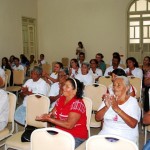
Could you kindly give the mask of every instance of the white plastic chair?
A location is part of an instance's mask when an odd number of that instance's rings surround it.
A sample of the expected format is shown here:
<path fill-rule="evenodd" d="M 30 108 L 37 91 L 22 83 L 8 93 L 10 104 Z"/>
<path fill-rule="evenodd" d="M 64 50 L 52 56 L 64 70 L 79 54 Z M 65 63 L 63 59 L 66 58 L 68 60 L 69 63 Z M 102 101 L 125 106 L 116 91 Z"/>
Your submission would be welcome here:
<path fill-rule="evenodd" d="M 118 136 L 112 135 L 94 135 L 96 136 L 91 136 L 86 142 L 86 150 L 138 150 L 138 149 L 137 145 L 133 142 L 131 141 Z"/>
<path fill-rule="evenodd" d="M 9 127 L 8 129 L 8 126 L 1 131 L 0 132 L 0 141 L 2 141 L 7 138 L 13 135 L 14 129 L 14 115 L 16 106 L 16 102 L 17 98 L 16 95 L 10 92 L 6 92 L 8 93 L 9 101 L 9 111 L 8 124 L 12 123 L 11 124 L 11 128 Z M 6 143 L 2 143 L 0 146 L 1 147 Z"/>
<path fill-rule="evenodd" d="M 75 141 L 73 136 L 69 133 L 56 128 L 44 128 L 42 129 L 38 129 L 34 131 L 33 132 L 31 135 L 31 150 L 43 150 L 41 149 L 46 150 L 74 150 L 75 146 Z"/>

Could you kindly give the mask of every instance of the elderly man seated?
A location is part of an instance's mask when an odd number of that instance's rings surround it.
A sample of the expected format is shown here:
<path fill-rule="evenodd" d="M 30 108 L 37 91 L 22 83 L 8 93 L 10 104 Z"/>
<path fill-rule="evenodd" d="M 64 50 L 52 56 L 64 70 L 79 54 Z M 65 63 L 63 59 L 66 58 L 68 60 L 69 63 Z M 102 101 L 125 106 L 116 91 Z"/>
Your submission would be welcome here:
<path fill-rule="evenodd" d="M 9 108 L 9 101 L 7 93 L 2 89 L 0 88 L 0 131 L 4 129 L 6 126 L 8 122 Z M 0 76 L 0 87 L 3 86 L 4 84 L 4 82 L 2 78 Z"/>
<path fill-rule="evenodd" d="M 26 109 L 26 100 L 28 95 L 35 94 L 41 94 L 46 96 L 48 92 L 49 89 L 47 83 L 41 78 L 42 74 L 42 68 L 41 68 L 37 66 L 35 67 L 34 67 L 31 73 L 31 79 L 28 79 L 25 83 L 22 88 L 22 93 L 25 97 L 22 105 L 20 105 L 17 109 L 15 113 L 15 121 L 23 125 L 25 125 Z"/>

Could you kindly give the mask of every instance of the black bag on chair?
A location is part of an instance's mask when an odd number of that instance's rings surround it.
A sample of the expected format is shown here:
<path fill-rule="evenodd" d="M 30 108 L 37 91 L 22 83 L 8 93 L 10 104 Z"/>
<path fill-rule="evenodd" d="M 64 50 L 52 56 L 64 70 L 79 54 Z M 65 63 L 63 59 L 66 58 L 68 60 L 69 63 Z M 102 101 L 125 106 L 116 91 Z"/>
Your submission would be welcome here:
<path fill-rule="evenodd" d="M 21 141 L 24 142 L 30 142 L 30 138 L 33 131 L 37 129 L 37 128 L 33 126 L 27 125 L 25 128 L 25 130 L 22 135 L 21 137 Z"/>

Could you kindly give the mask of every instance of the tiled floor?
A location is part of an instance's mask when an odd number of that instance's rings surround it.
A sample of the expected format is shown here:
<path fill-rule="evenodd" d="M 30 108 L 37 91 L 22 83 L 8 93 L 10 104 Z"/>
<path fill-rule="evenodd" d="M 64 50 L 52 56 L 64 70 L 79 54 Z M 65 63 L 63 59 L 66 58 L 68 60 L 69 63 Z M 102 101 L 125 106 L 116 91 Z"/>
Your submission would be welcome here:
<path fill-rule="evenodd" d="M 144 142 L 144 130 L 142 130 L 140 123 L 139 125 L 139 150 L 143 150 L 142 149 Z M 91 137 L 93 135 L 97 135 L 99 133 L 100 129 L 101 128 L 91 128 Z M 19 131 L 23 130 L 24 128 L 21 126 L 19 126 Z M 23 100 L 19 99 L 19 104 L 23 102 L 21 101 Z M 148 138 L 146 139 L 149 139 L 150 137 L 150 133 L 148 133 Z M 1 148 L 0 149 L 0 150 L 4 150 L 4 147 L 3 147 Z"/>

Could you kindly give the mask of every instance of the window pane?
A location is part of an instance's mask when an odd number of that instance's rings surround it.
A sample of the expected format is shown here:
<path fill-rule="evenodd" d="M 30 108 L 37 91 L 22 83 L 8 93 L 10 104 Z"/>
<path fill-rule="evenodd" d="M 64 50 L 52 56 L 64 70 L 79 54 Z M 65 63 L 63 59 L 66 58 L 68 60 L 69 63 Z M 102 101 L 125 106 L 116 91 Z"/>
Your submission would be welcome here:
<path fill-rule="evenodd" d="M 130 27 L 130 38 L 134 38 L 134 27 Z"/>
<path fill-rule="evenodd" d="M 142 11 L 147 10 L 147 6 L 146 8 L 147 4 L 147 1 L 145 0 L 141 0 L 137 1 L 137 11 Z"/>
<path fill-rule="evenodd" d="M 143 14 L 142 17 L 150 17 L 150 14 Z"/>
<path fill-rule="evenodd" d="M 130 39 L 130 43 L 139 43 L 139 39 Z"/>
<path fill-rule="evenodd" d="M 150 43 L 150 39 L 145 39 L 144 38 L 143 43 Z"/>
<path fill-rule="evenodd" d="M 150 10 L 150 2 L 148 2 L 148 10 Z"/>
<path fill-rule="evenodd" d="M 147 38 L 148 34 L 147 35 L 148 31 L 148 27 L 146 26 L 144 27 L 143 28 L 143 37 L 146 38 Z"/>
<path fill-rule="evenodd" d="M 139 21 L 135 21 L 133 22 L 134 21 L 130 22 L 130 26 L 132 26 L 139 25 Z"/>
<path fill-rule="evenodd" d="M 141 36 L 139 35 L 140 31 L 139 33 L 140 28 L 139 27 L 135 27 L 135 38 L 139 38 Z"/>
<path fill-rule="evenodd" d="M 130 7 L 130 11 L 135 11 L 135 3 Z"/>
<path fill-rule="evenodd" d="M 150 25 L 150 21 L 143 21 L 143 25 Z"/>
<path fill-rule="evenodd" d="M 136 18 L 140 17 L 140 15 L 130 15 L 130 18 Z"/>

